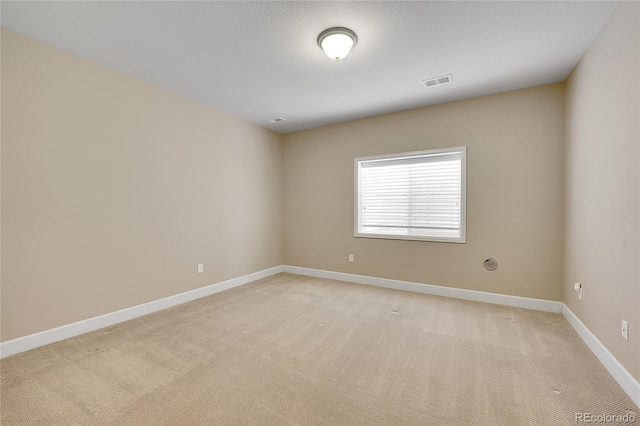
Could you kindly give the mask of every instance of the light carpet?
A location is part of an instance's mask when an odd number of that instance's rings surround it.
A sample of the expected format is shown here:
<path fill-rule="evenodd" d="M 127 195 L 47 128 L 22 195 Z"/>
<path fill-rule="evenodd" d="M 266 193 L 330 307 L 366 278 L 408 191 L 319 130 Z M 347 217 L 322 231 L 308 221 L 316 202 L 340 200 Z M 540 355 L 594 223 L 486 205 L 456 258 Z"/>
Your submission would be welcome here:
<path fill-rule="evenodd" d="M 74 424 L 167 425 L 575 425 L 575 413 L 637 415 L 636 407 L 561 315 L 287 274 L 281 274 L 111 327 L 1 360 L 1 425 L 69 425 Z"/>

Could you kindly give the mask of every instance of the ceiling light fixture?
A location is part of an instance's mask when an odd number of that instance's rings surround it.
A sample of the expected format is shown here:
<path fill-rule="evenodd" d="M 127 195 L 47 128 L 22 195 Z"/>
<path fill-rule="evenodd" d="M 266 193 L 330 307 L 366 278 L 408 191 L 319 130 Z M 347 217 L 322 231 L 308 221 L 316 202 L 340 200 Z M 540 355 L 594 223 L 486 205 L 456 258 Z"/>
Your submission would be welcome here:
<path fill-rule="evenodd" d="M 340 27 L 333 27 L 324 31 L 318 36 L 317 43 L 327 56 L 333 60 L 338 61 L 347 56 L 351 50 L 357 43 L 357 36 L 351 29 Z"/>

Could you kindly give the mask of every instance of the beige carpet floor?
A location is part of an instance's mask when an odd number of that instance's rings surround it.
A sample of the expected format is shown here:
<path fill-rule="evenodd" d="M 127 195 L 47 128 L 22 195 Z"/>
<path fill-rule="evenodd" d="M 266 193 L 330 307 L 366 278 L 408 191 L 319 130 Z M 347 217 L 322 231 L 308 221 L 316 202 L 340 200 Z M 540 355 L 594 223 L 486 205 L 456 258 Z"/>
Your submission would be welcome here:
<path fill-rule="evenodd" d="M 242 425 L 575 425 L 575 413 L 639 414 L 637 408 L 560 315 L 285 274 L 281 274 L 157 313 L 1 360 L 1 425 L 105 424 L 126 425 Z"/>

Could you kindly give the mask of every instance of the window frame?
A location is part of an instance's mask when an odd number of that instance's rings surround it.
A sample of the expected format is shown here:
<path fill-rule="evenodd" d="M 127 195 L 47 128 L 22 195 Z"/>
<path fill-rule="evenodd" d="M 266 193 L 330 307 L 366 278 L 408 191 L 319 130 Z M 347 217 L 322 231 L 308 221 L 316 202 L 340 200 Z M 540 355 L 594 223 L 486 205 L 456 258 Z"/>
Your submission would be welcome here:
<path fill-rule="evenodd" d="M 399 153 L 387 154 L 354 158 L 354 237 L 359 238 L 366 238 L 399 240 L 425 241 L 430 242 L 466 243 L 466 167 L 467 159 L 466 146 L 459 146 L 457 147 L 451 147 Z M 359 232 L 361 215 L 360 205 L 361 205 L 360 163 L 373 160 L 377 160 L 406 158 L 459 152 L 461 156 L 461 197 L 460 220 L 460 233 L 459 237 L 426 236 L 418 235 L 384 234 L 380 234 L 364 232 Z"/>

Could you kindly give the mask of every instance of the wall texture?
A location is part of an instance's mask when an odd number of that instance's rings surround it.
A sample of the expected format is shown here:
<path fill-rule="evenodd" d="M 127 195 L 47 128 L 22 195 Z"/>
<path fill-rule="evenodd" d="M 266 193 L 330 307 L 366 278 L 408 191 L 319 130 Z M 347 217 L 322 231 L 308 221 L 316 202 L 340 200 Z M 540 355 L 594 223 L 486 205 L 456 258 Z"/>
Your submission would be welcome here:
<path fill-rule="evenodd" d="M 622 2 L 581 60 L 566 83 L 566 103 L 565 248 L 564 301 L 636 379 L 640 379 L 640 164 L 640 135 L 639 80 L 640 45 L 639 40 L 640 4 L 636 2 Z M 629 320 L 631 336 L 628 342 L 621 338 L 621 319 Z M 584 294 L 581 303 L 573 289 L 574 282 L 582 282 Z"/>
<path fill-rule="evenodd" d="M 409 111 L 289 134 L 284 139 L 284 264 L 431 284 L 561 301 L 563 226 L 563 155 L 564 87 L 561 83 Z M 467 244 L 354 238 L 354 157 L 421 150 L 467 145 Z M 500 268 L 493 272 L 486 271 L 481 263 L 490 256 L 497 259 Z M 355 263 L 348 263 L 349 253 L 355 254 Z"/>
<path fill-rule="evenodd" d="M 3 341 L 150 301 L 282 264 L 282 136 L 187 99 L 6 30 L 2 29 L 2 334 Z M 198 262 L 206 265 L 204 274 L 195 273 Z"/>

